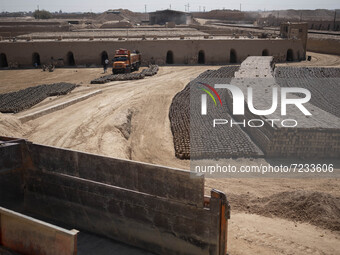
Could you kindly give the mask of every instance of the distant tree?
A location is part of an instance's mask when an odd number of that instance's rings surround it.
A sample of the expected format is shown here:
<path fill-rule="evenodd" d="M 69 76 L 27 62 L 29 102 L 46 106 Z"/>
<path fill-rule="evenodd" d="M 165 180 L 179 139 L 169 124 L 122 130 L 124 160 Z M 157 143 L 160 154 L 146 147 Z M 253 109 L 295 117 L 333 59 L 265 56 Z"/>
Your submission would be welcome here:
<path fill-rule="evenodd" d="M 52 16 L 53 15 L 49 12 L 45 10 L 36 10 L 33 14 L 34 18 L 37 19 L 50 19 Z"/>

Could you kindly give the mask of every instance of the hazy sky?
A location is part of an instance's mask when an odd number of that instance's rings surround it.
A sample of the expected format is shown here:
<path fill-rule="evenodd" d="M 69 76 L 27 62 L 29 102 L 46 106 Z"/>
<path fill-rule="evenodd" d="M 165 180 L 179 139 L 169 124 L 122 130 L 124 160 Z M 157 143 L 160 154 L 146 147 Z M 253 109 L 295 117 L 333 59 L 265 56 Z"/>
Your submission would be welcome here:
<path fill-rule="evenodd" d="M 240 2 L 242 5 L 242 10 L 253 10 L 264 9 L 268 10 L 279 9 L 340 9 L 340 0 L 325 0 L 321 1 L 307 0 L 241 0 L 237 1 L 225 0 L 147 0 L 114 0 L 110 1 L 104 0 L 26 0 L 0 0 L 0 11 L 7 11 L 11 12 L 16 11 L 32 11 L 37 9 L 38 4 L 40 9 L 45 9 L 49 11 L 57 11 L 61 10 L 65 12 L 74 12 L 78 11 L 85 12 L 89 11 L 98 12 L 102 12 L 109 9 L 116 9 L 120 8 L 129 9 L 135 11 L 144 11 L 145 4 L 147 7 L 147 12 L 152 11 L 166 9 L 170 7 L 175 10 L 185 11 L 185 6 L 188 2 L 190 6 L 190 11 L 198 11 L 201 5 L 201 11 L 205 5 L 206 11 L 214 9 L 220 9 L 224 8 L 229 9 L 240 9 Z"/>

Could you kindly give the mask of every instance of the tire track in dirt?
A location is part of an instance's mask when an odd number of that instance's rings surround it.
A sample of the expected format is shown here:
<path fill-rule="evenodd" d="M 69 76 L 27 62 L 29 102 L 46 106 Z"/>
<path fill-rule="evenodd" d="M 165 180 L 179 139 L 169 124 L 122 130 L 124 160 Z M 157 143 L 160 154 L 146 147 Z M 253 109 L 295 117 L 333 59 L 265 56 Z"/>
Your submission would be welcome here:
<path fill-rule="evenodd" d="M 283 254 L 287 255 L 298 254 L 305 255 L 314 254 L 318 255 L 329 254 L 337 254 L 338 249 L 339 237 L 338 235 L 329 231 L 306 224 L 298 224 L 286 220 L 274 218 L 269 218 L 252 214 L 236 213 L 238 214 L 231 215 L 231 219 L 229 229 L 230 236 L 229 241 L 229 254 L 250 254 L 247 249 L 252 250 L 251 254 Z"/>

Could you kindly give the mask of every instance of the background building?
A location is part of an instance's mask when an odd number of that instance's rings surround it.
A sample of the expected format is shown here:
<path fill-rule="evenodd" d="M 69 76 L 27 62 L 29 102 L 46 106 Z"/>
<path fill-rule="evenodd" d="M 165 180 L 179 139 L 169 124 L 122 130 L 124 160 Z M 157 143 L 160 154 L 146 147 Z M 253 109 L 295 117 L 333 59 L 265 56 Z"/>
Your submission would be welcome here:
<path fill-rule="evenodd" d="M 188 13 L 178 11 L 170 10 L 165 10 L 161 11 L 158 11 L 150 13 L 150 24 L 153 25 L 155 24 L 162 25 L 166 24 L 168 22 L 173 22 L 177 25 L 184 24 L 190 24 L 192 20 L 192 15 Z"/>

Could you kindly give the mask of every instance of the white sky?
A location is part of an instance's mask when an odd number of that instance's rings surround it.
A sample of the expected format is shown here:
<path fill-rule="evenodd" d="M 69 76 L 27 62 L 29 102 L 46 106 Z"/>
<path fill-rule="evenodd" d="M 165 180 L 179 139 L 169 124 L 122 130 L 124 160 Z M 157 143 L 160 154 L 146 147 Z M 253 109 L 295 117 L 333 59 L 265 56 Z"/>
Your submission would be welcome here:
<path fill-rule="evenodd" d="M 86 12 L 90 11 L 97 12 L 102 12 L 109 9 L 116 9 L 120 8 L 127 9 L 134 11 L 144 12 L 145 5 L 147 5 L 147 12 L 158 10 L 166 9 L 170 7 L 175 10 L 185 11 L 185 6 L 188 2 L 190 6 L 190 11 L 198 11 L 201 5 L 202 12 L 204 5 L 207 12 L 213 9 L 220 9 L 224 8 L 229 9 L 240 9 L 240 2 L 242 5 L 242 10 L 255 10 L 300 9 L 340 9 L 340 0 L 325 0 L 321 1 L 309 0 L 241 0 L 237 1 L 227 0 L 165 0 L 113 0 L 109 1 L 105 0 L 26 0 L 0 0 L 0 12 L 5 11 L 13 12 L 16 11 L 34 11 L 39 4 L 39 9 L 44 9 L 49 11 L 78 12 Z"/>

